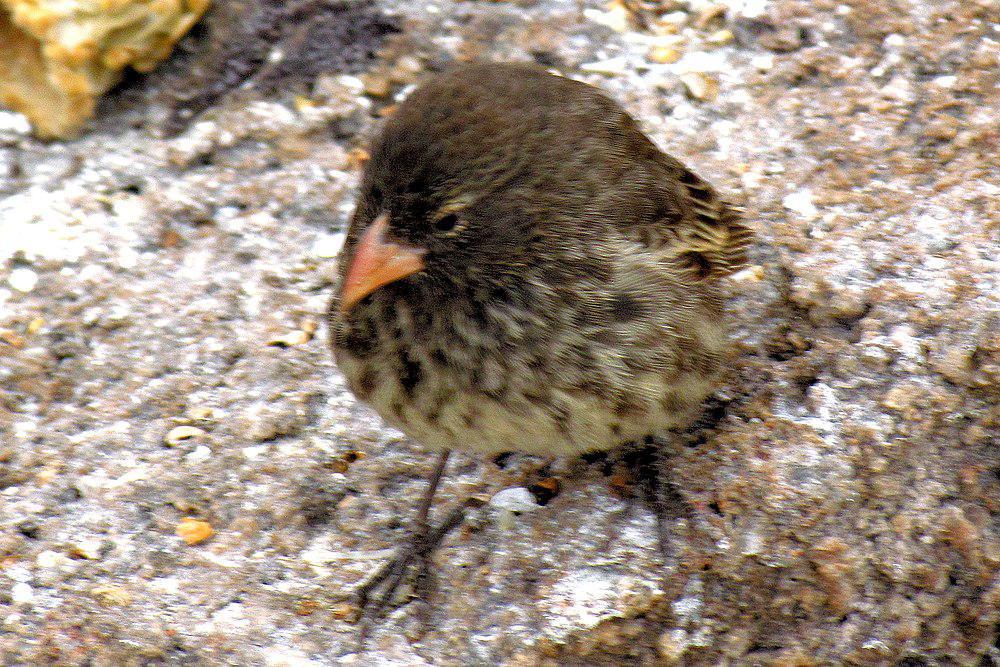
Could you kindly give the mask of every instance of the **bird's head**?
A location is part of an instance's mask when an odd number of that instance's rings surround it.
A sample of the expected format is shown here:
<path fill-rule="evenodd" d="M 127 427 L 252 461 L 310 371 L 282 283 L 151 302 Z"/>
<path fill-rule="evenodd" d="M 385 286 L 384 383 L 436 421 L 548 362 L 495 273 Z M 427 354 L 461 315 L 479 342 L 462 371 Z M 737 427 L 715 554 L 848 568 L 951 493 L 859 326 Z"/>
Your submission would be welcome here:
<path fill-rule="evenodd" d="M 527 146 L 517 139 L 517 123 L 502 111 L 483 107 L 469 109 L 467 100 L 450 99 L 448 90 L 433 85 L 418 90 L 407 99 L 387 124 L 375 143 L 361 183 L 358 202 L 341 256 L 340 312 L 347 313 L 367 297 L 387 297 L 414 285 L 444 298 L 449 290 L 507 277 L 522 268 L 536 234 L 537 211 L 530 195 L 532 175 L 525 169 Z"/>

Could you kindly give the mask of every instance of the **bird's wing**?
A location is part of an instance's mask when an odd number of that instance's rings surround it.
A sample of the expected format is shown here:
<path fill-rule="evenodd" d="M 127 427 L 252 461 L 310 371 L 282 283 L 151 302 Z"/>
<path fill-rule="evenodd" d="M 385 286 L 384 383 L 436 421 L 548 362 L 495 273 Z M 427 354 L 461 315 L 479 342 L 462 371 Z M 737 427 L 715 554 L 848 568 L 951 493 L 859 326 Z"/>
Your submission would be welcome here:
<path fill-rule="evenodd" d="M 752 230 L 741 220 L 741 209 L 723 200 L 709 184 L 678 161 L 655 148 L 651 142 L 641 146 L 633 146 L 632 151 L 642 151 L 647 157 L 640 181 L 644 181 L 645 197 L 649 205 L 641 219 L 630 221 L 623 230 L 627 236 L 647 246 L 665 261 L 671 263 L 690 280 L 698 281 L 731 275 L 747 265 L 747 250 L 753 238 Z"/>
<path fill-rule="evenodd" d="M 676 192 L 681 203 L 679 219 L 671 221 L 670 228 L 674 237 L 669 252 L 684 272 L 697 279 L 716 278 L 730 275 L 747 265 L 747 250 L 752 240 L 752 230 L 742 222 L 740 209 L 722 200 L 711 186 L 698 176 L 678 162 L 675 166 L 677 183 Z"/>

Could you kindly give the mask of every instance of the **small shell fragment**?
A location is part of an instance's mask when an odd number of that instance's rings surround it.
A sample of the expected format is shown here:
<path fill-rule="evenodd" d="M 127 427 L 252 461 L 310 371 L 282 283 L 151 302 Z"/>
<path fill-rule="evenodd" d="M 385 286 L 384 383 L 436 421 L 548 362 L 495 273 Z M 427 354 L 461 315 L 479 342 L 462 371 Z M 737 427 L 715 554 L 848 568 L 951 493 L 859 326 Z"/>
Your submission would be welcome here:
<path fill-rule="evenodd" d="M 199 428 L 185 425 L 186 426 L 178 426 L 170 430 L 165 437 L 165 443 L 169 446 L 177 446 L 183 442 L 191 440 L 201 440 L 205 435 L 205 431 Z"/>
<path fill-rule="evenodd" d="M 733 41 L 734 37 L 734 33 L 728 29 L 721 29 L 708 36 L 706 41 L 712 44 L 721 45 L 727 44 Z"/>
<path fill-rule="evenodd" d="M 190 517 L 184 517 L 176 527 L 174 532 L 189 545 L 196 545 L 212 537 L 216 533 L 209 522 Z"/>
<path fill-rule="evenodd" d="M 690 96 L 696 99 L 704 101 L 712 101 L 719 95 L 719 82 L 714 76 L 701 72 L 690 72 L 685 74 L 681 75 L 680 79 L 685 86 Z"/>
<path fill-rule="evenodd" d="M 311 337 L 307 332 L 300 330 L 294 330 L 278 336 L 268 341 L 268 345 L 280 347 L 289 347 L 303 344 L 309 341 Z"/>
<path fill-rule="evenodd" d="M 502 490 L 495 494 L 490 501 L 491 506 L 506 510 L 510 512 L 528 512 L 540 509 L 541 505 L 538 504 L 534 495 L 527 488 L 521 487 L 515 487 Z"/>

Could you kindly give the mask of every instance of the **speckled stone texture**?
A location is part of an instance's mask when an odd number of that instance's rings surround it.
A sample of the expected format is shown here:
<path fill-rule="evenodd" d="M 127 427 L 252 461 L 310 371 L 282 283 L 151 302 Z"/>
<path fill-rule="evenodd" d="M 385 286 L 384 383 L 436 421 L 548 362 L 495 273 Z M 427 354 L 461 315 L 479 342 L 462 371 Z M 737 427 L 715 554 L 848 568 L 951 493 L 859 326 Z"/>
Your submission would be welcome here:
<path fill-rule="evenodd" d="M 0 664 L 531 665 L 999 665 L 1000 661 L 1000 110 L 997 11 L 991 0 L 856 1 L 736 0 L 721 9 L 695 0 L 646 8 L 641 17 L 597 2 L 387 2 L 403 29 L 359 76 L 321 75 L 307 91 L 223 97 L 174 138 L 164 139 L 166 73 L 135 82 L 108 102 L 83 137 L 71 143 L 39 144 L 20 117 L 0 113 Z M 670 556 L 657 549 L 656 521 L 623 471 L 578 461 L 515 458 L 505 466 L 459 455 L 439 496 L 439 512 L 471 493 L 484 499 L 551 474 L 562 489 L 546 506 L 519 514 L 485 503 L 436 555 L 429 631 L 412 602 L 392 611 L 358 653 L 350 593 L 402 538 L 434 459 L 353 401 L 331 361 L 322 321 L 366 138 L 421 71 L 457 56 L 539 60 L 602 87 L 633 112 L 656 141 L 741 202 L 759 236 L 751 268 L 729 284 L 737 352 L 708 427 L 668 441 L 679 497 Z M 209 523 L 215 534 L 190 545 L 174 531 L 186 516 Z"/>

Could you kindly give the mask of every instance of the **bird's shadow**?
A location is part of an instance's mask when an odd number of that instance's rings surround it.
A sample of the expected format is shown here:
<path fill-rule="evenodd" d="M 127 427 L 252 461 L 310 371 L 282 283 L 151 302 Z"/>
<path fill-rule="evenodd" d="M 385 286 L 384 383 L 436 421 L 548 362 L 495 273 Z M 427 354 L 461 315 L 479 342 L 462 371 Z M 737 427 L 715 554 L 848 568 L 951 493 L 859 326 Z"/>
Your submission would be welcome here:
<path fill-rule="evenodd" d="M 673 473 L 674 458 L 684 449 L 706 446 L 715 430 L 744 400 L 719 393 L 706 400 L 699 418 L 685 429 L 624 443 L 609 450 L 583 454 L 568 461 L 562 479 L 567 487 L 586 476 L 595 472 L 606 480 L 608 493 L 625 501 L 625 522 L 640 508 L 644 508 L 656 517 L 658 547 L 665 564 L 677 561 L 674 546 L 678 537 L 673 531 L 679 520 L 685 520 L 700 539 L 709 539 L 715 533 L 706 521 L 700 520 L 698 508 L 690 502 L 682 484 L 675 480 Z M 504 470 L 521 467 L 534 468 L 524 486 L 541 506 L 546 506 L 559 495 L 552 489 L 564 486 L 551 476 L 555 461 L 545 461 L 536 456 L 514 452 L 506 452 L 492 458 L 492 464 Z M 607 549 L 614 543 L 615 535 L 608 535 Z"/>
<path fill-rule="evenodd" d="M 675 456 L 685 448 L 706 446 L 712 434 L 729 415 L 732 407 L 743 401 L 717 394 L 706 401 L 699 420 L 686 429 L 623 444 L 611 450 L 586 454 L 567 460 L 551 459 L 515 452 L 502 453 L 484 465 L 496 465 L 506 474 L 518 477 L 540 506 L 546 506 L 560 495 L 560 487 L 569 487 L 596 473 L 607 481 L 608 493 L 625 502 L 625 513 L 620 521 L 628 522 L 633 513 L 643 507 L 655 517 L 657 530 L 656 538 L 665 574 L 681 566 L 675 545 L 682 541 L 697 551 L 707 551 L 716 540 L 713 529 L 694 504 L 688 500 L 683 484 L 678 484 L 671 475 Z M 433 536 L 427 541 L 426 551 L 416 550 L 422 556 L 417 559 L 394 560 L 368 584 L 392 579 L 387 592 L 368 614 L 363 610 L 358 649 L 363 650 L 371 629 L 389 610 L 411 602 L 418 602 L 418 614 L 426 631 L 433 627 L 433 601 L 438 591 L 438 582 L 427 557 L 453 529 L 466 522 L 475 533 L 484 528 L 489 521 L 484 513 L 484 500 L 471 498 L 452 507 L 447 518 L 432 529 Z M 410 577 L 414 580 L 411 592 L 399 600 L 397 586 Z M 609 533 L 607 541 L 599 551 L 604 554 L 611 551 L 617 536 Z M 411 577 L 404 576 L 409 563 L 417 565 Z M 684 535 L 677 534 L 676 527 L 687 525 Z M 555 512 L 559 502 L 548 509 Z"/>

